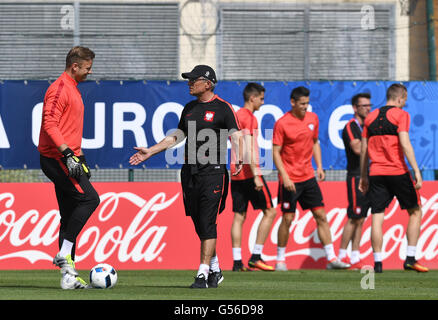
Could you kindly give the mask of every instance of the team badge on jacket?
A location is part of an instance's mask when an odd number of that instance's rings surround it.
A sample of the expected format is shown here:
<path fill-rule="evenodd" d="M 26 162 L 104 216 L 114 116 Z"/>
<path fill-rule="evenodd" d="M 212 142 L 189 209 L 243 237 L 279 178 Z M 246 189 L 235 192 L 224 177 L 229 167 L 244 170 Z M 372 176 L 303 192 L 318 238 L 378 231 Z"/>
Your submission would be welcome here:
<path fill-rule="evenodd" d="M 204 116 L 204 120 L 210 122 L 212 122 L 213 121 L 215 112 L 211 111 L 206 111 Z"/>
<path fill-rule="evenodd" d="M 309 129 L 312 131 L 314 130 L 314 124 L 310 123 L 312 124 L 308 124 Z"/>

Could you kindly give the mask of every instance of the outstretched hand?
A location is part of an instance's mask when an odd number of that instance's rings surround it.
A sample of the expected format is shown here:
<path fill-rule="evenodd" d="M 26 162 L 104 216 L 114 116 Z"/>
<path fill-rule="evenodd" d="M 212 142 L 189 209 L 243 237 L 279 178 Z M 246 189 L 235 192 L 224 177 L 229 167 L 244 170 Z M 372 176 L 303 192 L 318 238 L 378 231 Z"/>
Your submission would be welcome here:
<path fill-rule="evenodd" d="M 138 150 L 138 152 L 131 156 L 129 160 L 129 163 L 132 165 L 137 165 L 151 157 L 153 155 L 149 148 L 141 147 L 134 147 L 135 150 Z"/>

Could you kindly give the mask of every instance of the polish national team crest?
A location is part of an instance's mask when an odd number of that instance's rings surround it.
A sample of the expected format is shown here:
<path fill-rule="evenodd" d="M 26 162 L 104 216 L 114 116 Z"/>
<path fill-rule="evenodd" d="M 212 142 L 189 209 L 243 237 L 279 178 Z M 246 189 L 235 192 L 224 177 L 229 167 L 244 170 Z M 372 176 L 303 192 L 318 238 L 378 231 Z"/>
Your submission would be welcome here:
<path fill-rule="evenodd" d="M 206 111 L 205 113 L 204 120 L 207 121 L 211 122 L 213 121 L 215 112 L 211 111 Z"/>

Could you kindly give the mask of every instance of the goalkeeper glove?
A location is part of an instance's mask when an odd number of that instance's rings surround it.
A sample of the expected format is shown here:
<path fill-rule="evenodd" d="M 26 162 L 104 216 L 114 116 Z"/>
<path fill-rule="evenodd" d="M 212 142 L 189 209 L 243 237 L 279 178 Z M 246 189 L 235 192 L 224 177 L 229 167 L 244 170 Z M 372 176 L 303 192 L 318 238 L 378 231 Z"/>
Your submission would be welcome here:
<path fill-rule="evenodd" d="M 85 173 L 89 180 L 91 176 L 91 172 L 90 168 L 87 163 L 84 155 L 80 155 L 79 158 L 80 161 L 82 165 L 82 169 L 84 173 Z"/>
<path fill-rule="evenodd" d="M 73 152 L 70 148 L 66 148 L 62 153 L 64 156 L 62 160 L 66 166 L 67 167 L 69 176 L 70 176 L 77 179 L 83 174 L 83 170 L 82 165 L 78 157 L 75 156 Z"/>

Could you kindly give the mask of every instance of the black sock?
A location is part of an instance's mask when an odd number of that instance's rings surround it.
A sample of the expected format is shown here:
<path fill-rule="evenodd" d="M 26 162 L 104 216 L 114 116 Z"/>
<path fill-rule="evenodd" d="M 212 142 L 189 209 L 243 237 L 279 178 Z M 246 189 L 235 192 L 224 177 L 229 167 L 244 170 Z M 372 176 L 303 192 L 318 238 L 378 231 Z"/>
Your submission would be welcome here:
<path fill-rule="evenodd" d="M 251 261 L 256 261 L 261 260 L 261 255 L 259 254 L 252 254 L 250 260 Z"/>
<path fill-rule="evenodd" d="M 243 265 L 242 260 L 233 260 L 233 265 L 240 265 L 238 266 Z"/>
<path fill-rule="evenodd" d="M 406 258 L 406 262 L 409 264 L 414 264 L 415 262 L 416 261 L 414 256 L 407 256 Z"/>

